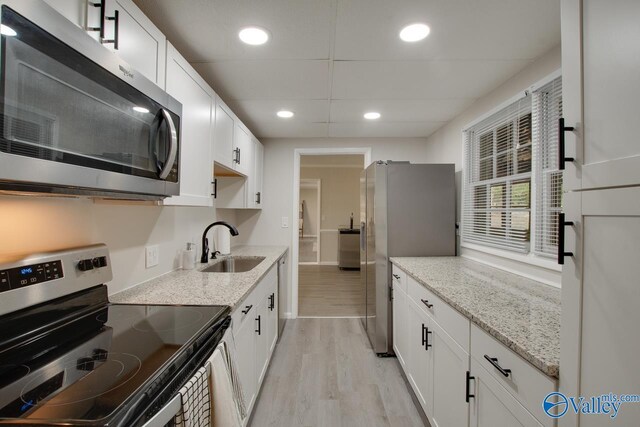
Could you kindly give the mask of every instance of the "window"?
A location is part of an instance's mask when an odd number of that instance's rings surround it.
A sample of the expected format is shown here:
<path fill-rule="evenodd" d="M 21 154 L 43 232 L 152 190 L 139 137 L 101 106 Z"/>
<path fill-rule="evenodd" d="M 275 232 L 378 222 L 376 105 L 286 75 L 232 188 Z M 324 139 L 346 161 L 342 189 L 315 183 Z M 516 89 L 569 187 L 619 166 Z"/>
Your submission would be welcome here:
<path fill-rule="evenodd" d="M 462 223 L 462 241 L 523 253 L 535 252 L 540 255 L 554 255 L 557 247 L 557 214 L 561 209 L 562 175 L 557 168 L 557 121 L 561 114 L 561 79 L 558 78 L 529 94 L 464 131 L 464 178 Z"/>

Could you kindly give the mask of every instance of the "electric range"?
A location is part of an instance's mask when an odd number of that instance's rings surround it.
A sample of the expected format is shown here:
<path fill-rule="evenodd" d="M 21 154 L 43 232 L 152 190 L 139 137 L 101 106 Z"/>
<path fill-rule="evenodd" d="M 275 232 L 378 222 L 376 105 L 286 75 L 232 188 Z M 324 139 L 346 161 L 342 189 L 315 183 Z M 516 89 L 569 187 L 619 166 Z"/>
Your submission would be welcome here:
<path fill-rule="evenodd" d="M 5 260 L 0 269 L 0 424 L 141 426 L 163 407 L 206 361 L 220 341 L 230 323 L 230 309 L 226 306 L 179 306 L 110 304 L 105 283 L 112 279 L 109 255 L 105 245 L 95 246 Z"/>

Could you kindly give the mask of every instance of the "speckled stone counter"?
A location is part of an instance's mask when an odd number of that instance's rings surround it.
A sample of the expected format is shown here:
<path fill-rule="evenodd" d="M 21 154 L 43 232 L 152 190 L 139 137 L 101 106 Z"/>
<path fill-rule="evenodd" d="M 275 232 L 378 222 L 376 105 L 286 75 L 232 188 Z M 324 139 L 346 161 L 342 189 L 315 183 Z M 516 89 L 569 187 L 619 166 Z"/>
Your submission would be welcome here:
<path fill-rule="evenodd" d="M 195 270 L 177 270 L 148 281 L 110 296 L 110 301 L 116 303 L 163 304 L 196 305 L 229 305 L 232 310 L 241 303 L 267 273 L 286 252 L 289 248 L 282 246 L 239 246 L 232 249 L 231 256 L 247 256 L 266 257 L 263 261 L 250 271 L 239 273 L 205 273 L 201 272 L 206 266 L 198 263 Z"/>
<path fill-rule="evenodd" d="M 557 378 L 559 370 L 561 297 L 559 289 L 461 257 L 431 257 L 423 258 L 399 257 L 390 259 L 396 265 L 491 335 L 520 355 L 547 375 Z"/>

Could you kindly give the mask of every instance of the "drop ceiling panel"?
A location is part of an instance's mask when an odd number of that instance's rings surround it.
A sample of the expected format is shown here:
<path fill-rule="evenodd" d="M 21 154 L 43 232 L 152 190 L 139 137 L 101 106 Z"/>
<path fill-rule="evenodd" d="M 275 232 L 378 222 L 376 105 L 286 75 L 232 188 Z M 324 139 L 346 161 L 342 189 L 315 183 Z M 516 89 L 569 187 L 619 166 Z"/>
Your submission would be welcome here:
<path fill-rule="evenodd" d="M 530 61 L 520 60 L 510 61 L 337 61 L 334 65 L 332 99 L 415 99 L 478 98 L 493 89 L 523 68 Z"/>
<path fill-rule="evenodd" d="M 350 0 L 338 2 L 336 29 L 335 60 L 384 59 L 532 59 L 539 56 L 558 44 L 560 37 L 560 0 L 511 0 L 507 1 L 487 0 L 404 0 L 400 1 L 378 0 Z M 426 40 L 416 43 L 404 43 L 398 37 L 400 29 L 406 25 L 415 22 L 424 22 L 430 26 L 431 33 Z"/>
<path fill-rule="evenodd" d="M 253 131 L 257 138 L 300 138 L 323 137 L 329 137 L 328 123 L 314 123 L 295 121 L 289 122 L 273 121 L 267 122 L 256 122 Z"/>
<path fill-rule="evenodd" d="M 378 121 L 374 122 L 331 123 L 329 123 L 329 137 L 427 137 L 444 124 L 444 122 L 393 122 Z"/>
<path fill-rule="evenodd" d="M 363 114 L 368 111 L 375 111 L 381 113 L 383 121 L 396 122 L 437 121 L 442 122 L 451 120 L 475 100 L 466 97 L 463 99 L 439 99 L 417 100 L 332 100 L 330 115 L 331 122 L 357 122 L 363 120 Z"/>
<path fill-rule="evenodd" d="M 240 100 L 255 99 L 271 100 L 286 99 L 294 100 L 307 99 L 327 99 L 329 84 L 329 61 L 293 60 L 238 60 L 229 61 L 198 63 L 193 63 L 194 68 L 207 80 L 212 84 L 214 90 L 225 100 L 236 99 Z"/>
<path fill-rule="evenodd" d="M 238 115 L 250 117 L 252 121 L 261 122 L 280 121 L 284 124 L 288 122 L 328 122 L 328 100 L 230 100 L 229 105 Z M 276 112 L 280 110 L 288 110 L 294 112 L 294 117 L 289 119 L 283 119 L 276 116 Z"/>
<path fill-rule="evenodd" d="M 309 1 L 287 0 L 139 0 L 133 0 L 143 11 L 167 36 L 188 61 L 207 61 L 227 59 L 329 59 L 331 35 L 333 34 L 335 8 L 333 0 L 317 0 Z M 247 46 L 238 40 L 238 30 L 246 26 L 260 26 L 269 30 L 272 39 L 266 46 Z"/>

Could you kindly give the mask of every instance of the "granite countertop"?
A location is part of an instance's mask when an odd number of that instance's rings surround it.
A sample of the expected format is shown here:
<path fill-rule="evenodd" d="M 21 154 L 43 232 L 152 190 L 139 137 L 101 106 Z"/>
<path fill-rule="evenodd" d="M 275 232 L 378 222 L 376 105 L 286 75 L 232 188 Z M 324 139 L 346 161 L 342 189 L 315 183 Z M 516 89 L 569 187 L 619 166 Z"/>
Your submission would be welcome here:
<path fill-rule="evenodd" d="M 203 273 L 199 271 L 207 267 L 202 264 L 196 263 L 196 269 L 190 270 L 177 270 L 140 284 L 110 296 L 110 301 L 116 303 L 145 304 L 209 305 L 228 305 L 232 310 L 241 303 L 250 292 L 260 281 L 274 264 L 285 254 L 288 248 L 283 246 L 240 246 L 232 248 L 231 256 L 264 257 L 266 258 L 251 271 L 239 273 Z"/>
<path fill-rule="evenodd" d="M 559 289 L 461 257 L 391 257 L 392 262 L 480 327 L 528 361 L 547 375 L 557 378 L 559 371 L 560 345 L 561 294 Z"/>

